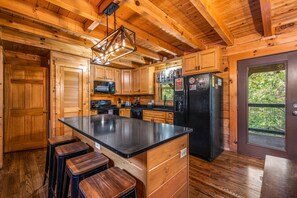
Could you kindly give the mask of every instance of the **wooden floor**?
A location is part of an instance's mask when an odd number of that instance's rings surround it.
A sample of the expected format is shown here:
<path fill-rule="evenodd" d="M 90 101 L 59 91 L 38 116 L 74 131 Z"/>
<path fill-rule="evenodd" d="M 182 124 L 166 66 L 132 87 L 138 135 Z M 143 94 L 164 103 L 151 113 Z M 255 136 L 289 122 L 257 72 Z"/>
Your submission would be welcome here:
<path fill-rule="evenodd" d="M 226 151 L 211 163 L 192 156 L 190 158 L 190 198 L 199 197 L 249 197 L 253 198 L 260 197 L 261 179 L 263 173 L 264 161 Z M 33 151 L 19 152 L 5 154 L 4 161 L 4 169 L 0 171 L 0 198 L 11 198 L 45 197 L 44 187 L 42 189 L 42 183 L 45 160 L 45 150 L 37 150 Z M 38 196 L 32 196 L 33 192 Z"/>

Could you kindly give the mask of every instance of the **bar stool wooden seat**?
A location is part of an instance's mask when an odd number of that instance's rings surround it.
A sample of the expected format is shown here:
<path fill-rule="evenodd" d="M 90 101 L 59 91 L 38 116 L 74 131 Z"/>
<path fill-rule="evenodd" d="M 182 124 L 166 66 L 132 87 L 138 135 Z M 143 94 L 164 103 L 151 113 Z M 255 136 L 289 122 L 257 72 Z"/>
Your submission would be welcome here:
<path fill-rule="evenodd" d="M 136 192 L 136 180 L 131 176 L 127 173 L 121 169 L 117 167 L 113 167 L 87 178 L 80 182 L 79 187 L 79 197 L 84 198 L 92 198 L 96 197 L 101 198 L 106 198 L 129 197 L 137 197 Z"/>
<path fill-rule="evenodd" d="M 66 160 L 72 158 L 72 157 L 76 157 L 87 153 L 89 149 L 88 145 L 82 142 L 73 142 L 75 143 L 71 143 L 60 146 L 55 147 L 55 156 L 53 166 L 53 173 L 52 171 L 53 176 L 51 181 L 51 189 L 49 189 L 49 196 L 47 197 L 52 197 L 55 190 L 56 183 L 57 183 L 56 196 L 57 198 L 61 198 L 62 196 L 62 191 L 64 176 L 65 166 Z"/>
<path fill-rule="evenodd" d="M 109 160 L 107 157 L 100 153 L 95 151 L 96 152 L 91 152 L 84 155 L 69 159 L 66 162 L 66 167 L 64 179 L 63 196 L 65 198 L 67 198 L 69 189 L 69 183 L 71 179 L 71 198 L 77 198 L 78 196 L 79 186 L 79 182 L 88 177 L 107 169 Z"/>

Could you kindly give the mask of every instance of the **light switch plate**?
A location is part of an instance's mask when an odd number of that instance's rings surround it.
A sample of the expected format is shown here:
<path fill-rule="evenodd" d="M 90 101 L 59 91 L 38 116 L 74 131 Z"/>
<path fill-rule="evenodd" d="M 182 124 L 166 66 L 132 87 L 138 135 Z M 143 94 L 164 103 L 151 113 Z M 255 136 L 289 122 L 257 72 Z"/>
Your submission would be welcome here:
<path fill-rule="evenodd" d="M 187 154 L 187 148 L 183 148 L 185 149 L 180 150 L 180 158 L 182 158 L 186 156 Z"/>
<path fill-rule="evenodd" d="M 99 143 L 95 143 L 95 147 L 100 150 L 100 144 Z"/>

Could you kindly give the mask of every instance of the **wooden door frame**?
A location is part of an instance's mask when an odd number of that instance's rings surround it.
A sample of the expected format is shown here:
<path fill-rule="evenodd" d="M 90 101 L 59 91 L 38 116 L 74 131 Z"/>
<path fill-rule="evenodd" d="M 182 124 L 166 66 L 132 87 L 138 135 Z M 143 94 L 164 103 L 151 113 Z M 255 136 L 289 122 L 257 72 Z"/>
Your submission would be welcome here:
<path fill-rule="evenodd" d="M 230 70 L 229 74 L 230 88 L 229 102 L 230 100 L 230 113 L 229 111 L 230 117 L 230 150 L 236 152 L 237 152 L 237 141 L 238 125 L 237 127 L 238 119 L 237 110 L 238 106 L 237 101 L 237 87 L 238 89 L 237 80 L 237 72 L 238 66 L 237 62 L 240 60 L 248 59 L 253 58 L 270 55 L 288 52 L 297 50 L 297 42 L 290 42 L 292 43 L 287 43 L 279 45 L 266 47 L 262 49 L 259 49 L 254 51 L 250 51 L 242 53 L 231 55 L 228 56 Z"/>
<path fill-rule="evenodd" d="M 3 165 L 3 149 L 4 151 L 3 143 L 3 136 L 4 122 L 3 118 L 4 112 L 3 113 L 4 109 L 4 72 L 3 55 L 3 48 L 4 47 L 0 46 L 0 169 L 2 169 Z"/>
<path fill-rule="evenodd" d="M 61 135 L 62 134 L 56 134 L 55 128 L 57 117 L 61 107 L 59 102 L 60 100 L 59 88 L 60 68 L 62 66 L 72 68 L 82 68 L 83 70 L 83 116 L 90 115 L 90 109 L 89 107 L 90 103 L 90 59 L 88 58 L 57 52 L 52 50 L 50 53 L 50 110 L 51 108 L 50 115 L 50 137 Z"/>

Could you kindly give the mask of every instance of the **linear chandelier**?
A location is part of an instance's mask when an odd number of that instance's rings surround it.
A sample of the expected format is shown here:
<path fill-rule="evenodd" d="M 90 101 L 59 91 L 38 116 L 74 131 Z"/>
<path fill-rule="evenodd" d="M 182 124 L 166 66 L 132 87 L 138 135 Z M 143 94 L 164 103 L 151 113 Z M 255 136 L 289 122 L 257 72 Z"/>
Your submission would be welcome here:
<path fill-rule="evenodd" d="M 92 62 L 96 64 L 104 65 L 108 65 L 112 61 L 127 55 L 135 51 L 136 51 L 136 37 L 135 32 L 134 32 L 127 28 L 123 26 L 120 26 L 117 30 L 116 27 L 116 17 L 115 13 L 119 6 L 116 4 L 112 2 L 103 12 L 106 16 L 107 22 L 107 36 L 104 38 L 91 48 L 92 50 Z M 108 18 L 113 12 L 114 14 L 114 30 L 112 33 L 108 34 Z"/>

